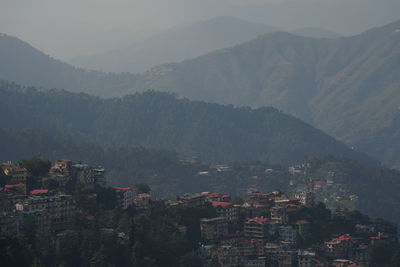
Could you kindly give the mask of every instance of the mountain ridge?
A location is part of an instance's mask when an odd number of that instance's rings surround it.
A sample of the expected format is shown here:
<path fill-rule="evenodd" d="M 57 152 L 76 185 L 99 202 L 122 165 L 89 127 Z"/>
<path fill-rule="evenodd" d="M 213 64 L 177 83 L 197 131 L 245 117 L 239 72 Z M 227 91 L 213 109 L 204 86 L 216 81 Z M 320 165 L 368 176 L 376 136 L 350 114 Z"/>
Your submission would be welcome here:
<path fill-rule="evenodd" d="M 194 22 L 190 24 L 178 26 L 123 47 L 102 53 L 98 53 L 94 55 L 79 57 L 67 61 L 73 65 L 91 69 L 95 69 L 103 71 L 139 73 L 145 71 L 154 66 L 172 62 L 179 62 L 189 58 L 193 58 L 212 51 L 244 42 L 252 39 L 259 35 L 278 30 L 277 28 L 263 24 L 250 22 L 233 17 L 225 16 L 221 16 L 204 21 Z"/>
<path fill-rule="evenodd" d="M 372 161 L 366 155 L 350 149 L 333 138 L 295 118 L 272 108 L 251 109 L 247 107 L 238 108 L 182 99 L 177 99 L 174 95 L 150 91 L 121 98 L 102 99 L 84 94 L 71 93 L 61 90 L 39 91 L 34 88 L 23 88 L 2 81 L 0 88 L 0 110 L 4 118 L 3 124 L 12 129 L 41 129 L 54 136 L 73 137 L 79 141 L 91 142 L 111 147 L 134 147 L 141 146 L 159 149 L 173 150 L 185 156 L 202 158 L 210 161 L 263 160 L 273 163 L 292 163 L 301 160 L 305 155 L 316 156 L 332 155 L 348 157 L 368 161 Z"/>

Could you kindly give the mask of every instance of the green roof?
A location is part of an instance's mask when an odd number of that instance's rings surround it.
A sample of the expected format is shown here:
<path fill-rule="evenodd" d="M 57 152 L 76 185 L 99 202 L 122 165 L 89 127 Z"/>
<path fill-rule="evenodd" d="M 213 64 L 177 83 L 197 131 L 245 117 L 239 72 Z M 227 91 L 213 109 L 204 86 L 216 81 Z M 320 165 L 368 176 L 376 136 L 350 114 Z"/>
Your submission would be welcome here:
<path fill-rule="evenodd" d="M 80 169 L 83 169 L 89 167 L 89 165 L 87 164 L 76 164 L 72 165 L 72 167 Z"/>

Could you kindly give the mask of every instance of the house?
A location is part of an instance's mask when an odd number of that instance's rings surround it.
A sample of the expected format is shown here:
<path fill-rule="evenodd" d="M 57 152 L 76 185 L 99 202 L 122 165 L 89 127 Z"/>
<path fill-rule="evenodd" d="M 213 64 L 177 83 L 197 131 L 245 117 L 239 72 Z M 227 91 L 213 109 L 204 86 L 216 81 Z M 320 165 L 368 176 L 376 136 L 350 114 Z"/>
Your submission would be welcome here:
<path fill-rule="evenodd" d="M 114 189 L 116 193 L 117 199 L 117 201 L 119 205 L 122 209 L 127 209 L 133 202 L 134 193 L 132 188 L 130 187 L 115 187 Z"/>
<path fill-rule="evenodd" d="M 280 223 L 283 223 L 287 221 L 286 207 L 282 205 L 275 205 L 270 209 L 271 219 Z"/>
<path fill-rule="evenodd" d="M 279 236 L 281 241 L 292 243 L 296 243 L 297 239 L 297 230 L 293 227 L 289 225 L 284 225 L 279 227 Z"/>
<path fill-rule="evenodd" d="M 353 237 L 349 235 L 342 235 L 340 236 L 331 240 L 332 241 L 325 242 L 325 251 L 327 255 L 338 259 L 343 258 L 347 258 L 348 254 L 354 243 Z"/>
<path fill-rule="evenodd" d="M 204 192 L 200 194 L 203 196 L 204 196 L 206 201 L 211 202 L 217 201 L 218 202 L 230 202 L 231 200 L 231 196 L 229 195 L 217 193 Z"/>
<path fill-rule="evenodd" d="M 39 229 L 43 229 L 52 226 L 56 230 L 60 230 L 67 229 L 72 223 L 76 213 L 75 204 L 72 196 L 70 195 L 59 194 L 55 195 L 42 195 L 34 195 L 20 201 L 15 205 L 15 209 L 23 214 L 24 217 L 30 217 L 34 219 L 36 225 Z"/>
<path fill-rule="evenodd" d="M 234 205 L 232 204 L 234 203 L 226 202 L 212 202 L 212 205 L 215 209 L 218 217 L 222 217 L 226 218 L 226 220 L 230 222 L 237 221 L 239 217 L 239 210 L 238 206 Z"/>
<path fill-rule="evenodd" d="M 151 198 L 150 194 L 145 193 L 141 193 L 134 197 L 133 198 L 133 202 L 137 210 L 142 210 L 146 209 L 150 206 L 150 202 Z"/>
<path fill-rule="evenodd" d="M 225 235 L 228 233 L 228 225 L 226 219 L 223 217 L 218 217 L 214 218 L 204 218 L 200 220 L 200 225 L 201 237 L 206 240 L 208 240 L 215 241 L 220 239 Z"/>
<path fill-rule="evenodd" d="M 183 201 L 185 206 L 190 207 L 200 207 L 204 205 L 206 201 L 206 197 L 201 194 L 187 193 L 178 199 Z"/>
<path fill-rule="evenodd" d="M 7 184 L 4 186 L 4 190 L 5 192 L 9 192 L 15 195 L 19 194 L 22 195 L 26 195 L 26 184 L 21 183 L 19 184 Z"/>
<path fill-rule="evenodd" d="M 315 259 L 316 255 L 315 251 L 307 250 L 298 250 L 297 257 L 298 267 L 314 267 L 315 265 Z"/>
<path fill-rule="evenodd" d="M 101 184 L 105 184 L 105 176 L 104 178 L 105 169 L 100 167 L 93 167 L 83 163 L 72 164 L 72 168 L 74 175 L 79 183 L 86 185 Z"/>
<path fill-rule="evenodd" d="M 11 176 L 11 180 L 7 182 L 9 183 L 7 184 L 26 184 L 29 174 L 29 173 L 26 168 L 21 167 L 18 165 L 11 162 L 8 162 L 4 163 L 0 163 L 0 168 L 6 176 Z"/>
<path fill-rule="evenodd" d="M 255 239 L 260 241 L 264 244 L 267 240 L 269 236 L 268 227 L 268 223 L 269 219 L 268 218 L 260 217 L 255 217 L 253 218 L 248 218 L 245 223 L 244 228 L 244 234 L 246 238 L 251 239 Z"/>

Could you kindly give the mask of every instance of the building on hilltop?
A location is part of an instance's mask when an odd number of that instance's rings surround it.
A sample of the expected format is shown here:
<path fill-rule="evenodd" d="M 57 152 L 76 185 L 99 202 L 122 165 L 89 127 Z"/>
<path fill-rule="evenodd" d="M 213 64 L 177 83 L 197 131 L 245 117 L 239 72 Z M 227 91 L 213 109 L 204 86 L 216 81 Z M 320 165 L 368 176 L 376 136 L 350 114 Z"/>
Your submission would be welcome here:
<path fill-rule="evenodd" d="M 85 185 L 90 185 L 97 184 L 104 185 L 105 183 L 105 176 L 104 178 L 105 169 L 100 167 L 93 167 L 88 165 L 88 164 L 79 163 L 77 164 L 72 165 L 73 171 L 78 182 L 79 182 Z"/>
<path fill-rule="evenodd" d="M 215 209 L 218 217 L 224 217 L 229 222 L 233 222 L 238 220 L 239 216 L 239 210 L 238 206 L 234 205 L 232 204 L 234 203 L 226 202 L 212 202 L 212 205 Z"/>
<path fill-rule="evenodd" d="M 31 217 L 35 220 L 35 224 L 41 229 L 52 226 L 56 230 L 61 230 L 66 229 L 71 226 L 76 212 L 75 204 L 73 199 L 71 195 L 58 194 L 56 195 L 36 195 L 28 197 L 22 200 L 16 204 L 15 209 L 23 213 L 25 217 Z"/>
<path fill-rule="evenodd" d="M 127 209 L 133 202 L 134 193 L 132 188 L 130 187 L 115 187 L 114 189 L 116 193 L 117 199 L 119 206 L 123 209 Z"/>
<path fill-rule="evenodd" d="M 135 204 L 135 208 L 138 210 L 142 210 L 146 209 L 150 206 L 150 202 L 151 198 L 150 194 L 144 193 L 138 195 L 134 197 L 133 198 L 133 203 Z"/>
<path fill-rule="evenodd" d="M 27 180 L 29 176 L 29 173 L 27 169 L 20 166 L 9 161 L 10 162 L 0 163 L 0 168 L 3 172 L 6 175 L 11 177 L 10 181 L 8 181 L 8 184 L 24 184 L 26 185 Z"/>
<path fill-rule="evenodd" d="M 191 207 L 200 207 L 205 205 L 206 199 L 202 194 L 187 193 L 178 199 L 184 202 L 184 206 Z"/>

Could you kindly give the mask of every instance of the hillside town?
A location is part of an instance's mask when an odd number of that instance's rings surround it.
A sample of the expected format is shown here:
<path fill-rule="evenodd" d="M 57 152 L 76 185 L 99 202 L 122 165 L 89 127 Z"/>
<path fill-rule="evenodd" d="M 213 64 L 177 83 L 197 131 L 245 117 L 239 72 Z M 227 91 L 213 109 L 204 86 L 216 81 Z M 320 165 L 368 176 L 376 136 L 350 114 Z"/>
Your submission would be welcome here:
<path fill-rule="evenodd" d="M 316 192 L 333 183 L 335 174 L 330 175 L 326 181 L 308 183 L 306 178 L 301 190 L 292 195 L 279 191 L 265 192 L 249 191 L 245 199 L 217 192 L 186 193 L 172 200 L 151 197 L 151 189 L 145 184 L 140 184 L 134 187 L 107 187 L 104 168 L 66 159 L 60 159 L 40 174 L 36 174 L 36 182 L 32 183 L 34 168 L 30 171 L 21 164 L 10 162 L 0 163 L 0 170 L 5 178 L 0 191 L 0 236 L 14 236 L 24 232 L 29 227 L 37 232 L 51 230 L 56 236 L 54 243 L 57 253 L 61 253 L 67 241 L 78 234 L 76 228 L 77 223 L 88 226 L 95 224 L 100 208 L 96 203 L 107 206 L 115 199 L 116 209 L 134 216 L 146 213 L 156 205 L 174 215 L 168 219 L 178 233 L 188 236 L 197 231 L 199 236 L 195 252 L 203 266 L 238 267 L 262 267 L 269 266 L 292 267 L 334 266 L 343 267 L 367 266 L 369 248 L 380 242 L 397 243 L 397 228 L 382 220 L 370 220 L 367 216 L 344 208 L 329 210 L 315 198 Z M 133 237 L 120 229 L 110 228 L 99 228 L 100 239 L 114 237 L 121 246 L 127 245 Z M 184 211 L 206 210 L 208 215 L 190 223 L 185 222 L 180 215 Z M 219 171 L 226 171 L 230 166 L 218 165 Z M 289 169 L 295 174 L 300 172 L 301 167 Z M 41 161 L 35 163 L 35 167 L 43 165 Z"/>

